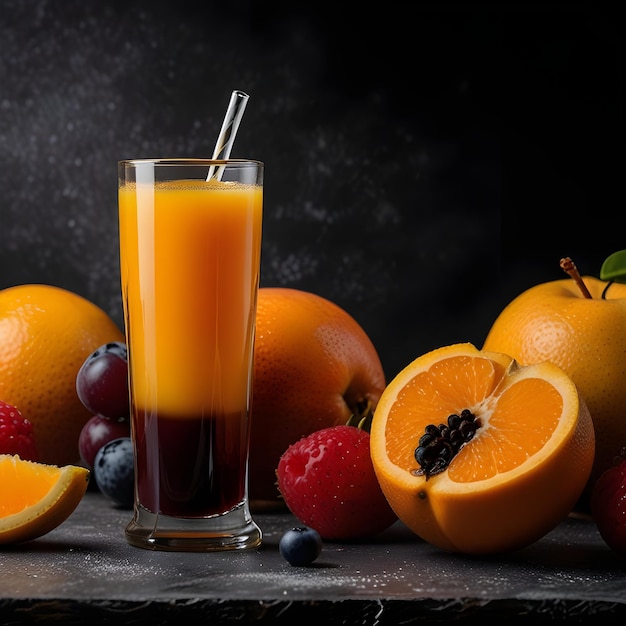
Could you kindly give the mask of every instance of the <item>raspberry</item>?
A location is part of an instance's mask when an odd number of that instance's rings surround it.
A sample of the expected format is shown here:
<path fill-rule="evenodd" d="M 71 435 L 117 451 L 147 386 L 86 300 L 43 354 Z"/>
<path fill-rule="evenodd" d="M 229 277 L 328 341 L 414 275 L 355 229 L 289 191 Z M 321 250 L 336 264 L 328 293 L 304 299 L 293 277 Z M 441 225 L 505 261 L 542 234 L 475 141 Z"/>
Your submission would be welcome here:
<path fill-rule="evenodd" d="M 374 471 L 370 455 L 370 435 L 366 430 L 350 425 L 338 425 L 316 431 L 294 443 L 281 456 L 277 470 L 278 488 L 290 511 L 305 525 L 316 530 L 322 538 L 332 540 L 365 538 L 380 532 L 390 526 L 397 519 L 382 493 Z"/>
<path fill-rule="evenodd" d="M 33 429 L 30 421 L 24 417 L 18 409 L 7 403 L 0 401 L 0 454 L 4 454 L 19 455 L 22 460 L 39 461 L 38 451 L 35 445 Z"/>
<path fill-rule="evenodd" d="M 593 486 L 590 504 L 593 518 L 603 539 L 610 548 L 622 556 L 626 556 L 626 447 L 616 459 L 614 465 L 603 472 Z"/>

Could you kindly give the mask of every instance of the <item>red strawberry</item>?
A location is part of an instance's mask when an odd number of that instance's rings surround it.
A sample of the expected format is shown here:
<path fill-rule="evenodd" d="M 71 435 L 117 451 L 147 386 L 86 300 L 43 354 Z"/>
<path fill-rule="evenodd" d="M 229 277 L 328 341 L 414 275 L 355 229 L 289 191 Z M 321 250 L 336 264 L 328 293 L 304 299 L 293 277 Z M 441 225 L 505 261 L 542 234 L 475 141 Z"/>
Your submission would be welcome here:
<path fill-rule="evenodd" d="M 390 526 L 396 519 L 381 490 L 374 472 L 370 454 L 370 436 L 368 432 L 352 425 L 340 425 L 322 429 L 303 438 L 289 447 L 280 458 L 277 470 L 278 488 L 290 511 L 304 524 L 315 529 L 324 539 L 333 540 L 365 538 L 381 531 Z"/>
<path fill-rule="evenodd" d="M 19 455 L 22 460 L 38 461 L 38 453 L 35 445 L 32 425 L 29 420 L 23 417 L 19 410 L 7 403 L 0 401 L 0 454 L 6 454 Z"/>
<path fill-rule="evenodd" d="M 591 495 L 590 504 L 592 516 L 603 539 L 610 548 L 620 554 L 626 557 L 626 446 L 622 451 L 621 455 L 616 458 L 614 465 L 603 472 L 594 484 Z"/>

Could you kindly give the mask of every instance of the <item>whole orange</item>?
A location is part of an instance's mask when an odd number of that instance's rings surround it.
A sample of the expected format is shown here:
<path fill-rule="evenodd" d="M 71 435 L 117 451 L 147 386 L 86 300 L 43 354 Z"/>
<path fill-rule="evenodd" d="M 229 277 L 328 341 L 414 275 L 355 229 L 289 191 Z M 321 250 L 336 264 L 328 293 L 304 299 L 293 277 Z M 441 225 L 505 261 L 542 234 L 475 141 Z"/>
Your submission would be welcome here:
<path fill-rule="evenodd" d="M 524 365 L 548 360 L 559 366 L 571 377 L 585 399 L 593 421 L 596 440 L 595 461 L 581 505 L 586 508 L 591 486 L 626 443 L 626 284 L 613 283 L 606 289 L 608 283 L 585 275 L 582 279 L 592 297 L 585 297 L 576 282 L 571 279 L 556 280 L 534 286 L 519 295 L 508 304 L 495 320 L 483 345 L 484 350 L 504 352 Z"/>
<path fill-rule="evenodd" d="M 266 287 L 259 290 L 257 309 L 251 432 L 249 494 L 254 504 L 280 503 L 276 480 L 276 471 L 280 457 L 287 448 L 302 437 L 325 427 L 346 423 L 352 414 L 363 412 L 368 405 L 374 409 L 385 386 L 385 375 L 376 349 L 364 330 L 351 315 L 334 303 L 316 294 L 295 289 Z"/>
<path fill-rule="evenodd" d="M 0 399 L 14 405 L 32 424 L 41 463 L 62 465 L 79 462 L 78 439 L 83 425 L 92 416 L 81 403 L 76 393 L 76 374 L 87 356 L 102 344 L 112 341 L 124 341 L 124 335 L 109 316 L 95 304 L 73 292 L 49 285 L 27 284 L 0 290 Z"/>

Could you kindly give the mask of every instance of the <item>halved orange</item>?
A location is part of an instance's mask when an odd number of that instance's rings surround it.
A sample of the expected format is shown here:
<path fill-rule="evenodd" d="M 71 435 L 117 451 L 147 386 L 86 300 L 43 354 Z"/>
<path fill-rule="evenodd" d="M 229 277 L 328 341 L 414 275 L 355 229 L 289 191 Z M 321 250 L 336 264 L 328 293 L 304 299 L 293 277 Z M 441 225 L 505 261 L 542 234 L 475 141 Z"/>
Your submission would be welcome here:
<path fill-rule="evenodd" d="M 71 465 L 61 467 L 22 460 L 19 456 L 3 454 L 0 458 L 0 544 L 8 544 L 24 542 L 40 537 L 57 527 L 70 516 L 81 500 L 88 486 L 89 471 L 85 468 Z"/>
<path fill-rule="evenodd" d="M 384 391 L 376 409 L 371 429 L 371 452 L 373 464 L 383 492 L 398 517 L 421 538 L 445 550 L 470 554 L 484 554 L 510 551 L 529 545 L 551 530 L 570 513 L 585 486 L 594 459 L 594 430 L 589 412 L 574 383 L 560 368 L 548 362 L 522 367 L 511 356 L 478 350 L 468 342 L 439 348 L 417 358 L 396 376 Z M 428 426 L 447 425 L 449 416 L 461 414 L 468 409 L 478 428 L 457 446 L 451 461 L 422 466 L 416 461 L 415 452 Z M 451 454 L 442 433 L 436 445 L 445 453 Z"/>

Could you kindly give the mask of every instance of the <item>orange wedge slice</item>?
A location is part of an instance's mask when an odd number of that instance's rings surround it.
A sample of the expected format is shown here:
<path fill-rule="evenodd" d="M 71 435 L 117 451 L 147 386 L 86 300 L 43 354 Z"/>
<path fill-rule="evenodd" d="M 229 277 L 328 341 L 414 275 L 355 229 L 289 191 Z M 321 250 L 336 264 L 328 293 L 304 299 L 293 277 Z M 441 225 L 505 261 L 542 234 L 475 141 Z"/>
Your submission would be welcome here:
<path fill-rule="evenodd" d="M 456 344 L 432 351 L 416 359 L 390 382 L 378 403 L 372 424 L 370 445 L 373 464 L 383 492 L 399 518 L 421 538 L 445 550 L 470 554 L 486 554 L 514 550 L 534 542 L 552 529 L 570 513 L 586 484 L 594 459 L 594 431 L 589 411 L 571 379 L 558 367 L 548 362 L 523 367 L 507 355 L 477 350 L 472 344 Z M 460 415 L 467 409 L 474 420 L 475 431 L 459 442 L 460 426 L 433 436 L 432 426 L 448 425 L 450 415 Z M 434 460 L 433 465 L 417 463 L 415 452 L 429 425 L 432 433 L 424 442 Z"/>
<path fill-rule="evenodd" d="M 23 460 L 17 455 L 1 454 L 0 459 L 0 544 L 8 544 L 24 542 L 37 538 L 54 529 L 69 517 L 81 500 L 88 486 L 89 471 L 81 467 L 71 465 L 60 467 Z"/>

